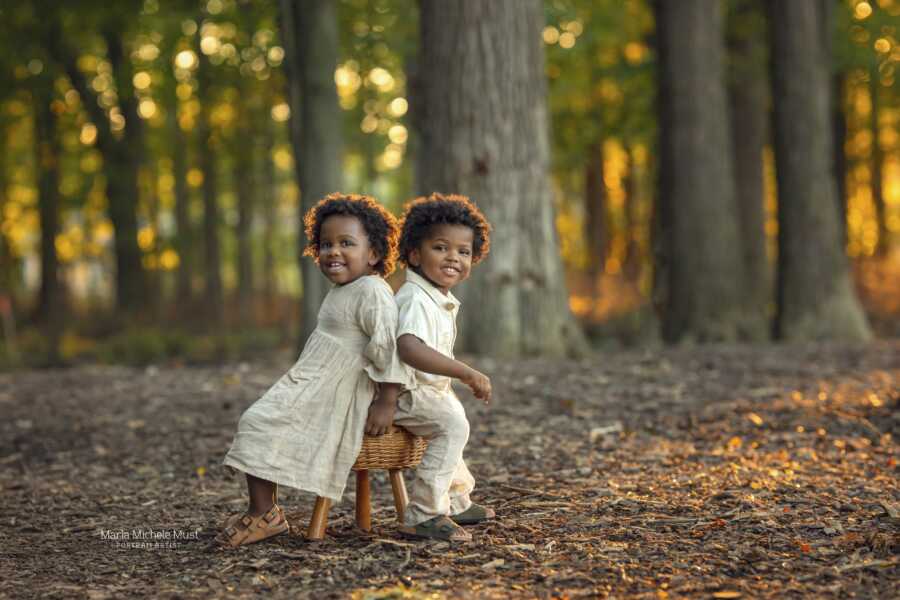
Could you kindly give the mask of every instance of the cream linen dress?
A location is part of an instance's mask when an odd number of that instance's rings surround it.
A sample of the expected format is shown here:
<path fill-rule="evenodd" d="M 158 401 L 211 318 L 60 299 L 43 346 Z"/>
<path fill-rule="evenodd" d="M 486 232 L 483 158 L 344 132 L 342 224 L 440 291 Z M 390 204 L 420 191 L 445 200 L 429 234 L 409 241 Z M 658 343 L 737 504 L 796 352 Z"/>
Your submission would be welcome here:
<path fill-rule="evenodd" d="M 223 464 L 262 479 L 307 491 L 335 500 L 341 499 L 350 470 L 360 451 L 369 407 L 376 392 L 375 382 L 388 382 L 406 385 L 411 381 L 411 370 L 399 361 L 396 350 L 397 307 L 390 287 L 380 276 L 370 275 L 331 289 L 321 305 L 316 327 L 294 366 L 241 416 L 233 444 Z"/>

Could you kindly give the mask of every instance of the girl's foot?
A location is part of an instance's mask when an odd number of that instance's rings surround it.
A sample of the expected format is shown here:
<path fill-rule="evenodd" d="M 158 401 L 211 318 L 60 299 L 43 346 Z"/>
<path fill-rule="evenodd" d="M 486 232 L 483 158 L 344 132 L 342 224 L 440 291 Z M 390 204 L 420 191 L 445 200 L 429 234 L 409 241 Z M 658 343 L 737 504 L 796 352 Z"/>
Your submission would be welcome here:
<path fill-rule="evenodd" d="M 465 530 L 447 516 L 438 516 L 418 524 L 413 527 L 405 526 L 401 526 L 400 530 L 405 536 L 414 538 L 425 539 L 439 540 L 451 542 L 468 542 L 472 540 L 471 534 Z"/>
<path fill-rule="evenodd" d="M 473 503 L 467 510 L 455 515 L 451 515 L 451 519 L 459 525 L 467 525 L 479 523 L 491 519 L 495 517 L 495 512 L 490 508 L 477 504 Z"/>
<path fill-rule="evenodd" d="M 233 515 L 226 520 L 226 525 L 222 532 L 215 538 L 218 543 L 232 548 L 261 541 L 285 532 L 289 530 L 289 525 L 281 508 L 276 505 L 262 515 L 253 517 L 249 514 Z"/>

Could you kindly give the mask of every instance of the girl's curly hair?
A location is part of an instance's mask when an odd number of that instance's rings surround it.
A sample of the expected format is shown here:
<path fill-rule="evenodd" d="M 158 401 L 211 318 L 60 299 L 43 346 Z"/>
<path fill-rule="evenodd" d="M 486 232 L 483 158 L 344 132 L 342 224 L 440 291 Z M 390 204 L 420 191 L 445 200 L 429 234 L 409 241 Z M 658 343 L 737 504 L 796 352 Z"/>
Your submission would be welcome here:
<path fill-rule="evenodd" d="M 491 226 L 476 205 L 465 196 L 453 194 L 446 195 L 436 192 L 427 197 L 419 197 L 405 205 L 401 221 L 401 231 L 399 245 L 399 261 L 407 266 L 410 253 L 419 247 L 433 226 L 446 224 L 467 226 L 473 230 L 472 265 L 477 264 L 489 253 Z"/>
<path fill-rule="evenodd" d="M 302 254 L 314 257 L 318 264 L 321 227 L 324 221 L 330 216 L 343 215 L 356 217 L 362 224 L 370 244 L 379 257 L 379 262 L 372 268 L 383 277 L 391 273 L 396 265 L 399 230 L 397 219 L 373 198 L 365 195 L 336 193 L 327 195 L 304 214 L 305 233 L 308 241 Z"/>

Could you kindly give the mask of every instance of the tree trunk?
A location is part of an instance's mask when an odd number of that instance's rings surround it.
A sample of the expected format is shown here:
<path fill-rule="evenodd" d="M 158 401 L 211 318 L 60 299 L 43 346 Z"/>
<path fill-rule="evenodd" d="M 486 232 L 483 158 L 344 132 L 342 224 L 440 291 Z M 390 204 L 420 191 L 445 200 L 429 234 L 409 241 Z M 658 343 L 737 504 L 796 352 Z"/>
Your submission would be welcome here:
<path fill-rule="evenodd" d="M 471 0 L 422 3 L 421 25 L 422 93 L 418 111 L 423 124 L 421 152 L 429 159 L 423 162 L 416 187 L 422 192 L 440 191 L 465 194 L 480 206 L 494 227 L 490 256 L 473 270 L 472 280 L 461 289 L 469 309 L 462 310 L 462 348 L 491 356 L 540 355 L 558 356 L 583 352 L 586 347 L 582 333 L 570 312 L 555 224 L 553 200 L 548 178 L 549 144 L 543 47 L 541 37 L 544 19 L 540 0 L 501 0 L 490 2 Z"/>
<path fill-rule="evenodd" d="M 224 322 L 224 305 L 221 272 L 221 256 L 219 240 L 219 225 L 220 221 L 217 188 L 216 151 L 219 141 L 214 131 L 210 120 L 213 97 L 211 90 L 211 81 L 210 66 L 207 58 L 199 51 L 200 60 L 198 71 L 198 96 L 202 107 L 197 119 L 197 134 L 199 143 L 200 165 L 203 175 L 202 191 L 203 203 L 203 224 L 205 267 L 205 283 L 204 302 L 210 324 L 219 325 Z"/>
<path fill-rule="evenodd" d="M 732 341 L 738 338 L 743 319 L 740 294 L 743 277 L 739 246 L 734 243 L 739 237 L 725 81 L 722 6 L 705 0 L 658 0 L 655 4 L 660 51 L 661 177 L 660 201 L 662 210 L 659 224 L 664 240 L 666 286 L 663 337 L 670 342 Z"/>
<path fill-rule="evenodd" d="M 598 277 L 604 270 L 606 253 L 607 225 L 607 199 L 606 188 L 604 180 L 602 143 L 602 139 L 588 148 L 588 160 L 585 166 L 585 175 L 584 206 L 585 214 L 584 233 L 589 257 L 588 264 L 594 286 Z"/>
<path fill-rule="evenodd" d="M 262 251 L 263 287 L 265 299 L 265 305 L 270 311 L 274 306 L 276 293 L 275 274 L 274 243 L 276 229 L 277 211 L 275 190 L 276 186 L 276 176 L 271 153 L 273 137 L 270 124 L 260 139 L 260 148 L 257 154 L 260 162 L 261 182 L 259 188 L 261 196 L 264 224 L 264 235 Z"/>
<path fill-rule="evenodd" d="M 334 79 L 339 49 L 339 43 L 335 5 L 331 0 L 281 0 L 282 31 L 285 42 L 287 70 L 291 111 L 290 128 L 295 165 L 301 194 L 298 242 L 300 249 L 306 244 L 302 219 L 307 210 L 328 193 L 339 191 L 342 186 L 341 116 Z M 315 327 L 319 307 L 328 289 L 325 280 L 312 260 L 305 258 L 298 252 L 303 291 L 298 345 L 302 346 Z"/>
<path fill-rule="evenodd" d="M 854 294 L 834 208 L 837 187 L 833 176 L 833 143 L 830 122 L 831 107 L 827 66 L 829 58 L 823 55 L 821 5 L 816 2 L 786 2 L 770 0 L 768 4 L 772 42 L 772 71 L 774 110 L 774 130 L 779 216 L 779 253 L 777 283 L 778 312 L 776 330 L 781 339 L 791 340 L 830 339 L 861 340 L 871 337 L 867 320 Z"/>
<path fill-rule="evenodd" d="M 642 258 L 640 240 L 640 233 L 644 225 L 642 221 L 642 205 L 644 198 L 641 192 L 641 184 L 636 160 L 634 147 L 626 144 L 627 170 L 624 181 L 625 194 L 626 242 L 625 257 L 623 263 L 623 273 L 627 280 L 636 285 L 640 283 L 641 276 Z"/>
<path fill-rule="evenodd" d="M 884 155 L 879 142 L 879 121 L 881 110 L 880 96 L 882 87 L 879 80 L 879 74 L 877 69 L 873 69 L 870 75 L 871 117 L 872 136 L 871 155 L 871 191 L 873 204 L 875 209 L 877 225 L 877 242 L 875 250 L 876 255 L 883 256 L 887 253 L 888 245 L 888 231 L 886 221 L 886 206 L 882 180 L 884 171 Z"/>
<path fill-rule="evenodd" d="M 51 21 L 44 44 L 57 63 L 61 65 L 81 98 L 81 102 L 97 129 L 97 145 L 103 157 L 108 205 L 107 212 L 114 230 L 114 243 L 116 267 L 116 301 L 118 309 L 123 312 L 135 312 L 140 308 L 145 297 L 145 286 L 141 252 L 137 242 L 137 200 L 139 192 L 137 174 L 142 148 L 142 126 L 136 111 L 136 101 L 133 91 L 130 61 L 124 56 L 119 31 L 104 33 L 108 48 L 108 54 L 116 81 L 120 108 L 125 119 L 125 127 L 122 137 L 117 137 L 113 134 L 108 116 L 98 102 L 98 97 L 77 65 L 78 53 L 66 45 L 62 37 L 62 30 L 58 23 Z"/>
<path fill-rule="evenodd" d="M 238 220 L 236 229 L 238 270 L 238 287 L 237 291 L 239 319 L 242 326 L 248 327 L 252 325 L 253 278 L 252 258 L 251 229 L 253 206 L 253 163 L 238 159 L 239 154 L 234 161 L 234 176 L 236 183 L 236 187 L 238 207 Z M 237 143 L 242 144 L 250 143 L 253 148 L 253 136 L 248 121 L 248 115 L 242 114 L 243 123 L 239 126 Z M 248 108 L 243 106 L 240 110 L 243 114 Z"/>
<path fill-rule="evenodd" d="M 832 154 L 832 170 L 836 183 L 836 210 L 838 217 L 840 243 L 842 248 L 846 248 L 847 238 L 847 207 L 848 203 L 846 146 L 847 132 L 847 122 L 843 104 L 846 77 L 845 73 L 836 73 L 831 77 L 832 93 L 831 125 L 834 137 L 834 146 Z"/>
<path fill-rule="evenodd" d="M 51 331 L 55 331 L 62 321 L 63 302 L 59 274 L 59 261 L 55 242 L 59 231 L 59 221 L 60 145 L 57 128 L 58 122 L 57 117 L 52 108 L 53 93 L 51 81 L 43 81 L 34 96 L 35 138 L 36 161 L 38 178 L 38 204 L 40 220 L 40 245 L 41 279 L 38 302 L 35 313 L 35 321 Z"/>
<path fill-rule="evenodd" d="M 835 179 L 837 192 L 835 199 L 838 218 L 841 247 L 845 249 L 847 242 L 847 208 L 849 199 L 847 187 L 847 164 L 846 151 L 847 123 L 844 108 L 844 98 L 846 83 L 846 73 L 839 70 L 831 71 L 830 61 L 825 67 L 831 88 L 831 123 L 833 139 L 831 168 Z M 833 57 L 833 37 L 835 30 L 835 18 L 834 11 L 836 3 L 831 0 L 819 0 L 819 10 L 820 36 L 824 56 Z"/>
<path fill-rule="evenodd" d="M 730 120 L 732 128 L 732 143 L 743 271 L 742 292 L 745 316 L 742 337 L 755 341 L 762 341 L 769 337 L 767 309 L 772 293 L 772 279 L 766 252 L 763 158 L 763 150 L 767 140 L 769 95 L 766 73 L 766 52 L 764 32 L 764 8 L 760 0 L 741 0 L 729 18 L 729 45 L 731 72 L 728 77 L 729 85 Z"/>
<path fill-rule="evenodd" d="M 172 85 L 171 103 L 168 124 L 171 138 L 175 204 L 174 208 L 176 228 L 175 248 L 179 258 L 178 268 L 176 276 L 176 303 L 182 308 L 190 306 L 192 299 L 192 230 L 189 209 L 190 198 L 186 183 L 187 172 L 186 137 L 178 122 L 179 100 L 175 91 L 176 86 Z"/>
<path fill-rule="evenodd" d="M 125 119 L 125 127 L 121 138 L 114 141 L 115 147 L 104 153 L 104 160 L 110 216 L 114 228 L 117 263 L 117 292 L 120 309 L 133 313 L 142 308 L 147 297 L 146 281 L 142 263 L 142 253 L 137 243 L 137 210 L 139 194 L 138 171 L 143 157 L 143 124 L 137 112 L 137 99 L 132 85 L 133 71 L 130 59 L 125 53 L 121 38 L 122 32 L 116 28 L 111 28 L 104 33 L 109 58 L 115 78 L 120 109 Z"/>

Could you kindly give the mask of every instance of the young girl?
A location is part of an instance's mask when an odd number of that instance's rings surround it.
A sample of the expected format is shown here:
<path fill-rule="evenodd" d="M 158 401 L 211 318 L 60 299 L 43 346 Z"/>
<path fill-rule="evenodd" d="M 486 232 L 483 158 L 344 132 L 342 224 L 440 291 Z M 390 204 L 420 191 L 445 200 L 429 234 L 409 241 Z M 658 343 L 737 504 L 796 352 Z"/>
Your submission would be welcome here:
<path fill-rule="evenodd" d="M 323 274 L 334 284 L 321 305 L 316 326 L 295 365 L 241 416 L 234 442 L 223 463 L 246 474 L 250 504 L 245 514 L 230 516 L 217 539 L 220 543 L 234 547 L 266 539 L 290 529 L 283 512 L 277 504 L 277 484 L 310 491 L 320 496 L 339 501 L 351 468 L 360 451 L 364 432 L 375 435 L 387 432 L 401 384 L 408 384 L 411 371 L 399 362 L 396 352 L 397 309 L 390 286 L 382 278 L 394 269 L 398 231 L 396 219 L 369 196 L 331 194 L 306 213 L 304 220 L 308 244 L 303 253 L 313 256 Z"/>
<path fill-rule="evenodd" d="M 460 303 L 449 290 L 469 277 L 472 266 L 482 260 L 489 251 L 490 226 L 479 209 L 464 196 L 435 194 L 408 204 L 403 215 L 400 243 L 400 260 L 407 265 L 407 280 L 395 296 L 399 308 L 398 351 L 402 360 L 415 369 L 414 389 L 400 397 L 393 422 L 428 440 L 428 448 L 418 469 L 401 531 L 411 536 L 452 541 L 470 541 L 472 536 L 458 525 L 476 523 L 495 516 L 493 510 L 473 503 L 469 497 L 475 483 L 462 457 L 469 433 L 469 425 L 463 407 L 451 387 L 451 379 L 458 379 L 471 388 L 475 396 L 487 403 L 492 395 L 488 377 L 454 358 L 453 349 L 457 331 L 455 322 Z"/>

